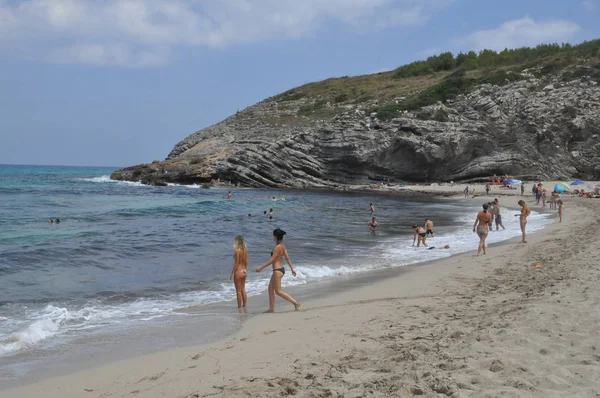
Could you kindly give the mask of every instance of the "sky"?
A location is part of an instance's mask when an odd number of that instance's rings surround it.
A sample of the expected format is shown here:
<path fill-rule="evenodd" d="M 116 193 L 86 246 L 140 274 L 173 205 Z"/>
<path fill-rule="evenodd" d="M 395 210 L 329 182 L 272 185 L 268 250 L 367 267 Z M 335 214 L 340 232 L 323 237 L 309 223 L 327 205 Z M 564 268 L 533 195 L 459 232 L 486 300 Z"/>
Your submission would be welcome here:
<path fill-rule="evenodd" d="M 600 37 L 600 0 L 168 0 L 0 0 L 0 164 L 127 166 L 165 158 L 176 143 L 195 131 L 215 123 L 256 102 L 302 84 L 337 76 L 349 76 L 380 72 L 445 51 L 456 52 L 488 48 L 498 50 L 555 42 L 577 43 Z"/>

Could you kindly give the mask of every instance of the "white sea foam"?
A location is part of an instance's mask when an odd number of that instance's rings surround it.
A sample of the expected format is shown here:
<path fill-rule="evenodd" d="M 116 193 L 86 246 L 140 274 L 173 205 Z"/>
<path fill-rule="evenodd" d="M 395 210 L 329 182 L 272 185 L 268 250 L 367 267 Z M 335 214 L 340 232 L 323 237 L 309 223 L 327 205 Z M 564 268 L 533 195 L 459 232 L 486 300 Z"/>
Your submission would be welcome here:
<path fill-rule="evenodd" d="M 104 176 L 100 176 L 91 178 L 85 178 L 81 179 L 82 181 L 98 183 L 111 183 L 119 185 L 140 186 L 144 187 L 149 186 L 141 183 L 141 182 L 124 181 L 120 181 L 111 179 L 109 175 L 102 175 Z"/>

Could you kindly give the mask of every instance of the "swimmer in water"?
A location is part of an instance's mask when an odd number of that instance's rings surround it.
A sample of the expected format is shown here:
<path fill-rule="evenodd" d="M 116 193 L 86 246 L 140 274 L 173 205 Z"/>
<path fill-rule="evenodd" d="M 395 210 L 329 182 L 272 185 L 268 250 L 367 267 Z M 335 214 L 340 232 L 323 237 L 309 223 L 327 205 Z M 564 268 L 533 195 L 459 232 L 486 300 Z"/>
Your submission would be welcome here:
<path fill-rule="evenodd" d="M 60 219 L 57 218 L 55 221 L 55 224 L 60 224 L 61 220 L 60 222 Z"/>
<path fill-rule="evenodd" d="M 49 219 L 48 222 L 48 224 L 53 224 L 54 221 L 51 219 Z"/>
<path fill-rule="evenodd" d="M 247 296 L 245 288 L 245 285 L 247 274 L 248 256 L 247 247 L 244 239 L 242 235 L 235 237 L 233 244 L 234 252 L 234 265 L 231 273 L 229 279 L 234 281 L 236 292 L 238 308 L 245 308 L 247 303 Z"/>
<path fill-rule="evenodd" d="M 374 207 L 373 203 L 370 203 L 370 210 L 371 214 L 374 214 Z"/>
<path fill-rule="evenodd" d="M 375 232 L 376 228 L 380 227 L 379 226 L 379 224 L 376 220 L 376 218 L 377 217 L 373 216 L 371 221 L 369 223 L 369 228 L 370 232 Z"/>
<path fill-rule="evenodd" d="M 271 216 L 269 216 L 269 222 L 272 222 L 273 221 L 273 217 Z"/>
<path fill-rule="evenodd" d="M 227 197 L 228 199 L 232 199 L 233 195 L 231 192 L 232 191 L 229 191 Z"/>
<path fill-rule="evenodd" d="M 269 211 L 269 216 L 271 216 L 271 218 L 274 214 L 274 212 L 272 208 L 270 208 Z"/>
<path fill-rule="evenodd" d="M 256 272 L 260 272 L 265 268 L 272 264 L 272 274 L 268 289 L 269 295 L 269 309 L 265 312 L 273 313 L 275 308 L 275 294 L 293 304 L 296 311 L 300 310 L 300 303 L 284 292 L 281 287 L 281 281 L 285 273 L 282 257 L 284 256 L 291 270 L 292 275 L 296 278 L 296 273 L 286 248 L 282 241 L 284 236 L 286 233 L 280 229 L 275 229 L 273 232 L 273 237 L 276 243 L 274 250 L 271 253 L 271 259 L 266 263 L 256 269 Z"/>
<path fill-rule="evenodd" d="M 272 201 L 277 201 L 276 197 L 274 195 L 272 198 Z"/>

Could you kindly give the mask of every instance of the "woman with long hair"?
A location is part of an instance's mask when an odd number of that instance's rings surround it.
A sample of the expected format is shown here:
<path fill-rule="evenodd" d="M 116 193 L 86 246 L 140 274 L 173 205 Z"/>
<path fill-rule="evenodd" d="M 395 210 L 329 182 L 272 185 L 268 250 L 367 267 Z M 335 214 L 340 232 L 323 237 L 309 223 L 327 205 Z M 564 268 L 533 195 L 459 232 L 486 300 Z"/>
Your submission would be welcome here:
<path fill-rule="evenodd" d="M 487 203 L 483 205 L 483 211 L 479 212 L 476 218 L 473 228 L 473 232 L 476 232 L 480 239 L 477 252 L 478 257 L 482 251 L 485 256 L 486 254 L 486 249 L 485 242 L 489 232 L 489 224 L 491 224 L 492 216 L 488 211 L 489 206 Z"/>
<path fill-rule="evenodd" d="M 236 292 L 238 308 L 245 308 L 247 303 L 247 297 L 245 289 L 245 285 L 247 274 L 248 255 L 247 248 L 244 238 L 240 235 L 235 237 L 233 245 L 234 253 L 234 265 L 229 279 L 234 281 Z"/>
<path fill-rule="evenodd" d="M 296 311 L 298 311 L 300 307 L 300 303 L 283 291 L 281 287 L 281 281 L 285 273 L 282 257 L 285 257 L 293 276 L 296 277 L 296 273 L 286 248 L 282 241 L 286 232 L 278 228 L 273 231 L 273 237 L 276 244 L 274 249 L 271 253 L 271 259 L 263 265 L 257 268 L 255 272 L 260 272 L 265 268 L 272 264 L 272 274 L 268 289 L 269 297 L 269 308 L 267 312 L 271 313 L 274 312 L 275 304 L 275 294 L 281 297 L 294 305 Z"/>
<path fill-rule="evenodd" d="M 526 230 L 527 218 L 530 214 L 531 212 L 528 207 L 526 203 L 522 200 L 521 199 L 518 203 L 521 207 L 522 208 L 520 214 L 515 215 L 515 217 L 519 216 L 520 218 L 520 225 L 522 233 L 522 243 L 527 243 L 526 240 Z"/>

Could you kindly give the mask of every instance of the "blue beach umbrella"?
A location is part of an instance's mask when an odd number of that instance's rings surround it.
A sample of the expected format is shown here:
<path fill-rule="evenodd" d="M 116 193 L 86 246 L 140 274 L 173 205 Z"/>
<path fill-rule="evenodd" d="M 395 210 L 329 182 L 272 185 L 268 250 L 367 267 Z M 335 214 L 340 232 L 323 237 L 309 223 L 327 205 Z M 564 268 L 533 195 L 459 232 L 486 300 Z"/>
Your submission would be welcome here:
<path fill-rule="evenodd" d="M 520 184 L 521 182 L 521 180 L 511 179 L 509 179 L 502 182 L 506 185 L 511 185 Z"/>
<path fill-rule="evenodd" d="M 577 180 L 575 181 L 574 181 L 569 185 L 574 186 L 583 185 L 584 183 L 583 181 Z"/>

